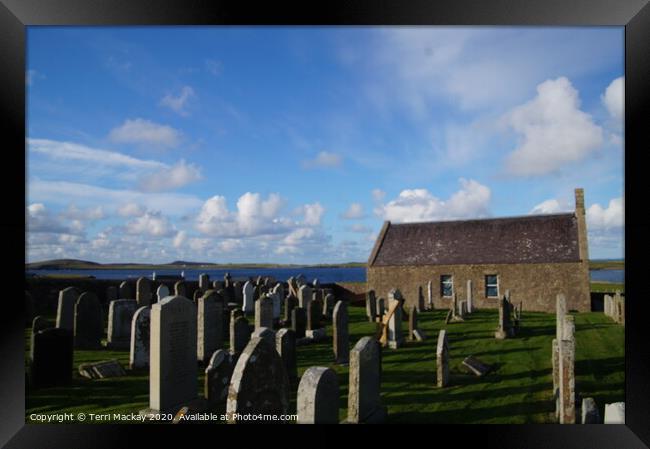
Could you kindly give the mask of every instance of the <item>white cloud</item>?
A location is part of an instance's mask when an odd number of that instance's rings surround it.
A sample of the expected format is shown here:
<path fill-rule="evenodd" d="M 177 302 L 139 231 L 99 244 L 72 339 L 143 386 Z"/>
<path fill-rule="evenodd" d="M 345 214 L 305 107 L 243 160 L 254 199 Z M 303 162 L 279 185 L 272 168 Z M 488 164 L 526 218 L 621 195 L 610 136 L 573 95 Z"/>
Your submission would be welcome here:
<path fill-rule="evenodd" d="M 64 225 L 61 221 L 51 214 L 43 203 L 31 203 L 26 209 L 26 219 L 28 231 L 31 233 L 63 233 L 70 232 L 70 228 Z"/>
<path fill-rule="evenodd" d="M 342 157 L 335 153 L 325 151 L 321 151 L 314 159 L 310 160 L 303 161 L 303 168 L 307 169 L 320 168 L 335 168 L 341 166 L 342 162 Z"/>
<path fill-rule="evenodd" d="M 606 89 L 604 93 L 601 97 L 601 100 L 607 109 L 612 118 L 620 120 L 624 120 L 624 93 L 625 86 L 624 81 L 624 77 L 619 77 L 612 81 Z"/>
<path fill-rule="evenodd" d="M 341 216 L 345 219 L 359 219 L 364 218 L 365 215 L 363 209 L 362 205 L 359 203 L 352 203 L 349 207 Z"/>
<path fill-rule="evenodd" d="M 84 222 L 90 222 L 100 220 L 106 218 L 105 212 L 102 206 L 98 206 L 84 209 L 80 209 L 73 204 L 70 204 L 68 208 L 60 215 L 64 218 Z"/>
<path fill-rule="evenodd" d="M 348 227 L 349 230 L 356 233 L 368 233 L 372 232 L 372 228 L 369 227 L 365 225 L 356 223 Z"/>
<path fill-rule="evenodd" d="M 241 239 L 227 239 L 220 242 L 218 246 L 219 250 L 229 253 L 240 250 L 245 247 Z"/>
<path fill-rule="evenodd" d="M 184 244 L 187 238 L 187 235 L 185 231 L 178 231 L 176 235 L 173 240 L 173 246 L 176 248 L 181 248 Z"/>
<path fill-rule="evenodd" d="M 158 212 L 148 212 L 143 215 L 129 222 L 127 222 L 125 228 L 127 233 L 132 234 L 141 234 L 158 237 L 170 236 L 173 232 L 169 221 Z"/>
<path fill-rule="evenodd" d="M 373 200 L 377 202 L 381 202 L 385 197 L 386 196 L 386 192 L 385 192 L 380 189 L 376 188 L 377 189 L 373 189 L 372 192 Z"/>
<path fill-rule="evenodd" d="M 141 205 L 131 202 L 132 203 L 127 203 L 119 207 L 117 211 L 120 216 L 127 217 L 138 217 L 143 215 L 147 211 Z"/>
<path fill-rule="evenodd" d="M 593 123 L 591 116 L 580 110 L 580 103 L 577 92 L 566 77 L 561 77 L 555 80 L 548 80 L 537 86 L 537 97 L 525 104 L 514 108 L 504 119 L 517 132 L 522 135 L 522 142 L 515 151 L 508 156 L 506 163 L 509 172 L 516 175 L 542 175 L 556 171 L 569 163 L 584 159 L 603 143 L 603 130 Z"/>
<path fill-rule="evenodd" d="M 163 97 L 160 102 L 160 105 L 167 107 L 171 109 L 180 115 L 185 116 L 190 115 L 186 109 L 187 105 L 191 98 L 196 96 L 194 91 L 192 87 L 188 86 L 184 86 L 178 96 L 173 96 L 172 94 L 168 94 Z"/>
<path fill-rule="evenodd" d="M 624 198 L 622 197 L 610 199 L 608 207 L 604 208 L 599 204 L 594 204 L 589 207 L 586 212 L 587 226 L 589 230 L 620 228 L 624 226 Z"/>
<path fill-rule="evenodd" d="M 461 189 L 453 194 L 448 200 L 441 200 L 434 196 L 426 189 L 403 190 L 397 198 L 375 209 L 375 213 L 381 218 L 394 222 L 413 222 L 483 217 L 489 215 L 489 204 L 491 193 L 489 188 L 473 180 L 467 180 L 460 178 Z"/>
<path fill-rule="evenodd" d="M 112 141 L 122 143 L 131 143 L 149 145 L 167 148 L 177 147 L 180 142 L 181 135 L 179 131 L 169 126 L 158 124 L 154 122 L 139 118 L 134 119 L 127 119 L 122 125 L 111 130 L 109 137 Z"/>
<path fill-rule="evenodd" d="M 118 167 L 127 167 L 133 169 L 146 170 L 159 169 L 167 166 L 159 161 L 138 159 L 121 153 L 93 148 L 70 142 L 64 142 L 45 139 L 39 139 L 27 138 L 28 152 L 36 154 L 42 154 L 55 160 L 66 161 L 85 162 L 91 164 L 99 164 Z"/>
<path fill-rule="evenodd" d="M 317 202 L 312 204 L 308 204 L 304 206 L 304 224 L 308 226 L 316 226 L 320 225 L 321 219 L 325 211 L 324 207 L 319 203 Z"/>
<path fill-rule="evenodd" d="M 191 250 L 197 252 L 202 251 L 206 251 L 210 245 L 211 241 L 210 239 L 202 238 L 191 238 L 188 243 Z"/>
<path fill-rule="evenodd" d="M 182 159 L 173 166 L 164 168 L 143 178 L 140 184 L 140 188 L 147 192 L 158 192 L 172 190 L 179 188 L 188 184 L 202 179 L 200 170 L 196 165 L 187 163 Z"/>
<path fill-rule="evenodd" d="M 533 208 L 529 213 L 533 215 L 544 214 L 553 214 L 565 212 L 568 212 L 572 210 L 568 204 L 561 204 L 558 200 L 554 199 L 550 199 L 544 201 Z"/>

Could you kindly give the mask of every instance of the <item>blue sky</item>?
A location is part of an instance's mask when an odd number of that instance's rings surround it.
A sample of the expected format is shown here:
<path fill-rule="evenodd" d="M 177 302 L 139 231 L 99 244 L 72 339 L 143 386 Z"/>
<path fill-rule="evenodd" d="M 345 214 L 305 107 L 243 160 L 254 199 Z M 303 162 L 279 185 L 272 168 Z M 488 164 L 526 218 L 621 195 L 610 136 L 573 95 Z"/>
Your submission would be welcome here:
<path fill-rule="evenodd" d="M 623 258 L 624 202 L 624 138 L 623 133 L 624 27 L 553 28 L 503 27 L 181 27 L 103 28 L 29 27 L 27 35 L 27 259 L 33 261 L 64 257 L 106 262 L 169 262 L 176 259 L 223 262 L 329 263 L 366 260 L 383 221 L 408 222 L 565 212 L 574 209 L 573 188 L 585 188 L 590 258 Z"/>

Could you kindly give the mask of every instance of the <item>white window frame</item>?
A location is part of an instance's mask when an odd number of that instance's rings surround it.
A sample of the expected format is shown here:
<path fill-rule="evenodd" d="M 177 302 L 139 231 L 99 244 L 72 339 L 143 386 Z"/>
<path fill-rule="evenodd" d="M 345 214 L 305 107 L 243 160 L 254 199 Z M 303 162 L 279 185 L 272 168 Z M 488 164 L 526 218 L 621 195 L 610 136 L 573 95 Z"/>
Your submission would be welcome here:
<path fill-rule="evenodd" d="M 499 286 L 500 284 L 499 280 L 499 275 L 497 274 L 486 274 L 484 278 L 485 284 L 485 297 L 488 298 L 499 298 L 499 290 L 500 290 Z M 489 296 L 487 295 L 489 286 L 494 286 L 496 285 L 496 288 L 497 292 L 496 296 Z M 487 279 L 488 276 L 495 276 L 496 278 L 496 284 L 492 284 L 488 284 Z"/>
<path fill-rule="evenodd" d="M 454 292 L 453 275 L 440 275 L 440 277 L 441 297 L 446 298 L 453 298 Z M 444 295 L 444 290 L 443 286 L 445 281 L 443 281 L 443 277 L 449 277 L 449 282 L 451 285 L 451 294 L 447 296 Z"/>

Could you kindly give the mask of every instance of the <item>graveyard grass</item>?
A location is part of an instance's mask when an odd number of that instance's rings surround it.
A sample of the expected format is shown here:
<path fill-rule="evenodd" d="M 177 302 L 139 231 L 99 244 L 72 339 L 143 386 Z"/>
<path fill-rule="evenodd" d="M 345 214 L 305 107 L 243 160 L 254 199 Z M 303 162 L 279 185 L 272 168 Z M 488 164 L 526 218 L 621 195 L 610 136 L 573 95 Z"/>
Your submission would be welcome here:
<path fill-rule="evenodd" d="M 404 346 L 396 350 L 385 348 L 382 354 L 382 403 L 388 406 L 389 422 L 428 423 L 554 423 L 554 402 L 552 398 L 551 342 L 555 334 L 555 314 L 524 312 L 520 334 L 514 339 L 496 340 L 494 336 L 498 314 L 496 310 L 475 311 L 465 322 L 444 325 L 446 310 L 436 310 L 419 314 L 419 325 L 428 338 L 423 342 L 405 342 Z M 97 350 L 93 351 L 75 350 L 73 382 L 70 386 L 47 388 L 26 392 L 26 423 L 31 413 L 109 413 L 137 413 L 148 406 L 148 369 L 130 373 L 127 377 L 91 380 L 79 376 L 77 369 L 80 363 L 113 359 L 128 367 L 128 351 Z M 576 314 L 576 387 L 579 397 L 594 397 L 602 417 L 605 403 L 624 401 L 624 327 L 615 323 L 601 312 Z M 340 389 L 340 420 L 347 416 L 348 367 L 334 365 L 331 338 L 329 342 L 297 347 L 299 376 L 310 366 L 330 366 L 338 373 Z M 450 387 L 440 389 L 435 386 L 435 348 L 439 329 L 447 328 L 450 348 Z M 365 335 L 374 335 L 375 324 L 367 321 L 364 307 L 350 307 L 350 347 Z M 465 371 L 460 362 L 470 354 L 494 366 L 494 371 L 479 379 Z M 203 396 L 203 374 L 200 368 L 198 396 Z M 294 414 L 296 388 L 292 390 L 291 405 Z M 29 347 L 29 329 L 25 329 L 26 351 Z M 405 338 L 409 324 L 405 320 L 402 327 Z M 331 324 L 327 330 L 330 338 L 332 334 Z"/>

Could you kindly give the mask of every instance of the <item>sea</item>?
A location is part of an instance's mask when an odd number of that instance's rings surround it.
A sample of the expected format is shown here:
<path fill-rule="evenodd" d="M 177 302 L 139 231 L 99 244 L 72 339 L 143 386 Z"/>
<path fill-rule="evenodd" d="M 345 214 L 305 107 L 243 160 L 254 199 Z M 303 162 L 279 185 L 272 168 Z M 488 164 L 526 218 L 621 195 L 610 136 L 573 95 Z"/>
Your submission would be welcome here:
<path fill-rule="evenodd" d="M 169 275 L 178 276 L 184 273 L 185 280 L 198 281 L 199 275 L 206 272 L 212 280 L 221 280 L 228 271 L 234 280 L 240 280 L 260 276 L 269 276 L 279 280 L 286 280 L 291 277 L 295 277 L 301 274 L 309 280 L 317 279 L 322 283 L 347 282 L 366 282 L 366 271 L 365 267 L 294 267 L 289 268 L 249 268 L 205 270 L 198 269 L 172 270 L 155 270 L 156 275 Z M 97 279 L 108 279 L 115 280 L 136 279 L 140 277 L 147 277 L 152 278 L 153 270 L 114 269 L 90 270 L 30 270 L 26 271 L 26 276 L 41 275 L 72 275 L 93 276 Z M 590 277 L 592 281 L 624 283 L 624 269 L 616 270 L 590 270 Z"/>

